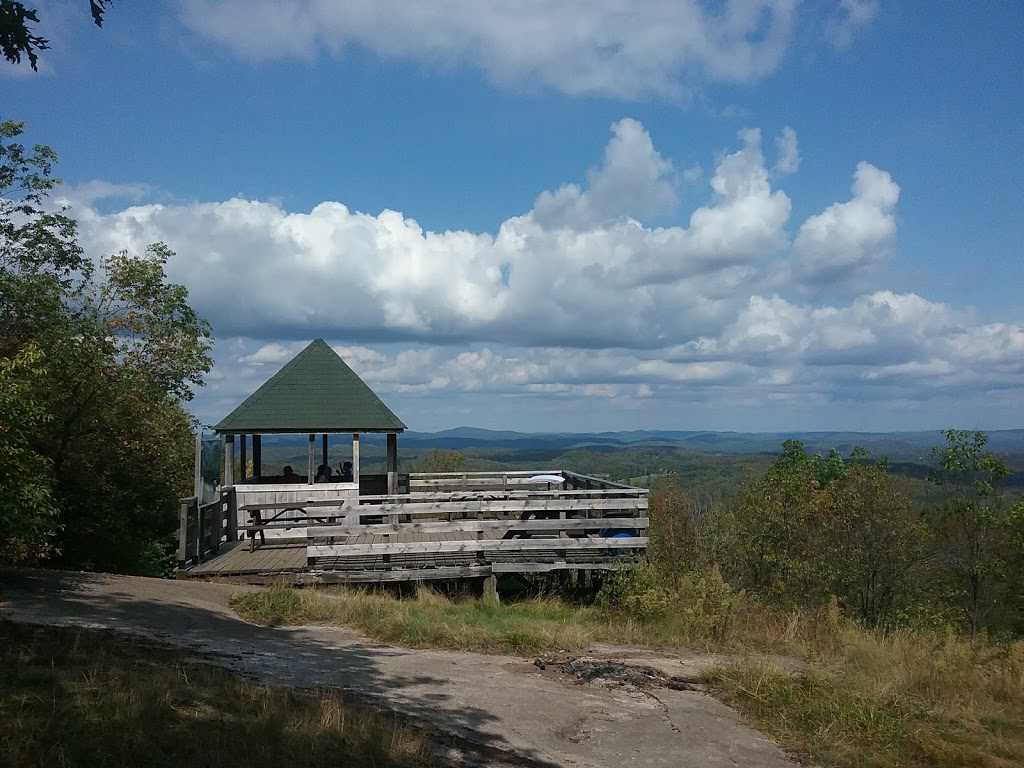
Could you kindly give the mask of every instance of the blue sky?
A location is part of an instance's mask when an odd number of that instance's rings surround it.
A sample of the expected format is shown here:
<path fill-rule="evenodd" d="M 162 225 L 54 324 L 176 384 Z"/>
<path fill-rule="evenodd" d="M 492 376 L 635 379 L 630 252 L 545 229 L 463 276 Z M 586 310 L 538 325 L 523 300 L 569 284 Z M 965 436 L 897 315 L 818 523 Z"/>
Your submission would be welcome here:
<path fill-rule="evenodd" d="M 470 2 L 423 3 L 212 0 L 115 3 L 102 30 L 92 28 L 86 1 L 37 3 L 44 32 L 53 42 L 38 75 L 8 66 L 0 70 L 4 117 L 29 122 L 28 139 L 54 146 L 84 244 L 93 255 L 164 240 L 179 254 L 168 267 L 215 329 L 217 365 L 193 405 L 199 418 L 214 422 L 312 338 L 327 338 L 413 429 L 467 425 L 528 430 L 674 429 L 909 429 L 1022 427 L 1024 180 L 1024 6 L 1012 1 L 970 5 L 839 0 L 832 2 Z"/>

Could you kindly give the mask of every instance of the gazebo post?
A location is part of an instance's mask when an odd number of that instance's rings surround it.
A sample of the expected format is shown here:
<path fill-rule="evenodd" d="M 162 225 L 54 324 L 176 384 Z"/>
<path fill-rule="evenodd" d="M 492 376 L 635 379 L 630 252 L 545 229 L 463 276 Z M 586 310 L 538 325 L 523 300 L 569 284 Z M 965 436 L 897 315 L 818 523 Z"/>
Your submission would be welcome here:
<path fill-rule="evenodd" d="M 239 435 L 240 441 L 240 480 L 244 483 L 247 478 L 247 467 L 248 453 L 247 449 L 248 437 L 245 433 Z"/>
<path fill-rule="evenodd" d="M 357 433 L 353 433 L 352 438 L 352 472 L 353 480 L 357 485 L 359 482 L 360 470 L 360 435 Z"/>
<path fill-rule="evenodd" d="M 321 464 L 326 465 L 328 464 L 329 454 L 328 448 L 329 446 L 328 437 L 328 433 L 323 433 L 322 438 L 322 457 Z"/>
<path fill-rule="evenodd" d="M 308 452 L 308 483 L 313 485 L 314 479 L 314 468 L 315 446 L 315 434 L 311 433 L 309 435 Z"/>
<path fill-rule="evenodd" d="M 393 432 L 388 432 L 386 436 L 386 457 L 387 479 L 388 495 L 397 494 L 397 434 Z"/>
<path fill-rule="evenodd" d="M 253 461 L 253 474 L 255 478 L 262 478 L 262 460 L 261 441 L 262 435 L 258 434 L 253 434 L 252 439 L 253 443 L 252 447 Z"/>
<path fill-rule="evenodd" d="M 225 487 L 234 485 L 234 434 L 226 434 L 224 437 L 224 485 Z"/>

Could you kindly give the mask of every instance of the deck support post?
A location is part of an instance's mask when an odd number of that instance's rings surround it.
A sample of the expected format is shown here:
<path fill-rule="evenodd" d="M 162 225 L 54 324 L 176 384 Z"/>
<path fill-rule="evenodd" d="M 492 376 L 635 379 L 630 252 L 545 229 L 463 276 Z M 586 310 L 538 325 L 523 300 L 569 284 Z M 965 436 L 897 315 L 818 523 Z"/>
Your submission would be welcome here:
<path fill-rule="evenodd" d="M 238 521 L 237 498 L 236 490 L 233 487 L 226 492 L 224 501 L 226 520 L 225 533 L 226 543 L 232 544 L 238 541 Z"/>
<path fill-rule="evenodd" d="M 240 461 L 240 480 L 244 483 L 248 476 L 247 472 L 248 454 L 247 448 L 248 436 L 244 433 L 239 436 L 240 444 L 240 449 L 239 453 Z"/>
<path fill-rule="evenodd" d="M 353 433 L 352 438 L 352 472 L 353 480 L 358 486 L 360 478 L 360 435 L 357 433 Z"/>
<path fill-rule="evenodd" d="M 188 556 L 189 543 L 187 539 L 188 517 L 193 503 L 198 503 L 198 498 L 180 499 L 179 512 L 178 543 L 178 566 L 180 570 L 186 567 Z"/>
<path fill-rule="evenodd" d="M 203 434 L 201 430 L 195 436 L 195 456 L 194 479 L 194 494 L 198 500 L 202 495 L 202 479 L 201 466 L 202 448 Z"/>
<path fill-rule="evenodd" d="M 224 438 L 224 486 L 234 486 L 234 447 L 235 443 L 233 434 L 226 434 Z"/>
<path fill-rule="evenodd" d="M 314 470 L 315 448 L 315 434 L 310 433 L 308 437 L 308 483 L 313 485 L 315 478 Z"/>
<path fill-rule="evenodd" d="M 392 495 L 397 493 L 397 433 L 388 432 L 386 436 L 386 459 L 387 481 L 387 494 Z"/>
<path fill-rule="evenodd" d="M 492 574 L 483 579 L 483 601 L 486 603 L 499 604 L 500 600 L 497 588 L 497 576 Z"/>
<path fill-rule="evenodd" d="M 329 450 L 328 434 L 323 432 L 322 437 L 322 457 L 321 464 L 326 465 L 328 464 L 329 456 Z"/>
<path fill-rule="evenodd" d="M 252 438 L 253 477 L 257 478 L 262 478 L 262 435 L 254 434 Z"/>

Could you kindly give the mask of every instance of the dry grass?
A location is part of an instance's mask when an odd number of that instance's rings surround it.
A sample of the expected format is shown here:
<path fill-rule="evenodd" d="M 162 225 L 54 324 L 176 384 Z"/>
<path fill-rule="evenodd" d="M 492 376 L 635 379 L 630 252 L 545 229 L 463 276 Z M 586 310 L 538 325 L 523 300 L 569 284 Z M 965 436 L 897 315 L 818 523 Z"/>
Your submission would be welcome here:
<path fill-rule="evenodd" d="M 438 764 L 427 736 L 389 717 L 350 705 L 337 692 L 320 690 L 304 693 L 249 683 L 222 669 L 189 660 L 182 652 L 104 633 L 50 628 L 31 628 L 0 621 L 0 765 L 18 768 L 33 766 L 87 766 L 172 768 L 336 765 L 405 768 Z"/>
<path fill-rule="evenodd" d="M 882 635 L 847 626 L 838 631 L 834 647 L 818 656 L 807 673 L 792 677 L 765 663 L 739 663 L 714 671 L 711 683 L 725 699 L 754 720 L 780 744 L 825 766 L 910 766 L 1007 768 L 1024 765 L 1024 642 L 998 646 L 951 636 L 930 637 L 908 631 Z"/>
<path fill-rule="evenodd" d="M 716 692 L 752 720 L 784 748 L 823 766 L 910 766 L 1007 768 L 1024 764 L 1024 641 L 1008 646 L 969 641 L 956 635 L 932 636 L 907 631 L 888 634 L 870 632 L 844 619 L 834 606 L 812 614 L 776 611 L 740 600 L 723 629 L 710 636 L 678 610 L 642 622 L 615 611 L 571 605 L 554 598 L 535 599 L 498 606 L 467 598 L 451 600 L 425 588 L 405 600 L 381 593 L 352 590 L 297 590 L 277 587 L 245 594 L 234 605 L 245 618 L 264 624 L 339 623 L 357 628 L 377 640 L 412 647 L 435 647 L 497 653 L 575 652 L 597 642 L 633 644 L 665 649 L 701 648 L 736 652 L 738 660 L 715 670 L 709 678 Z M 808 672 L 794 675 L 771 661 L 773 653 L 797 657 L 808 662 Z M 749 661 L 751 654 L 767 654 L 764 661 Z"/>

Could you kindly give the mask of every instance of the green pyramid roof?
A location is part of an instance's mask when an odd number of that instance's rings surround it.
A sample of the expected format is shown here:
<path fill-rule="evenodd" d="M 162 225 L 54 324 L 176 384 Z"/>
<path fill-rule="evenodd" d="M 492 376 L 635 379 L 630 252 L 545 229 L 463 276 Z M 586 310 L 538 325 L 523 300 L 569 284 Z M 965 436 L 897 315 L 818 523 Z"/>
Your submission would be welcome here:
<path fill-rule="evenodd" d="M 214 427 L 217 433 L 245 433 L 402 432 L 406 427 L 379 398 L 323 339 L 316 339 Z"/>

